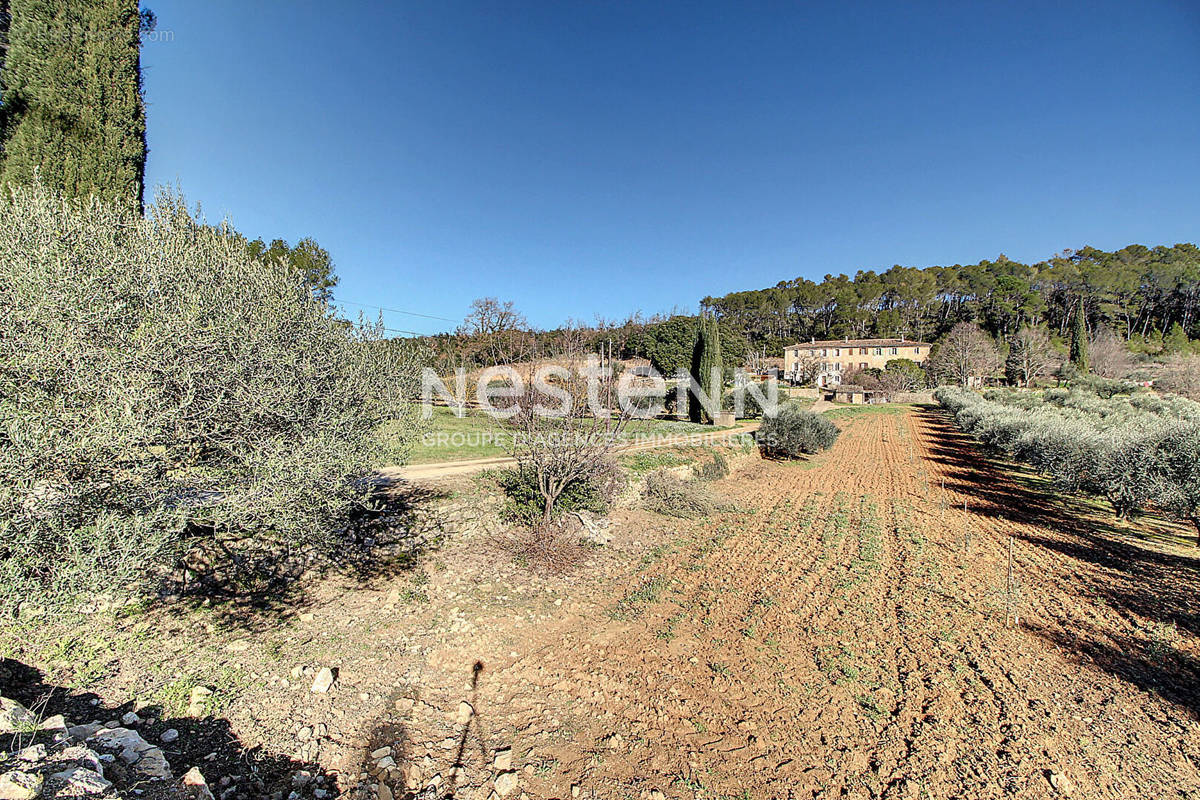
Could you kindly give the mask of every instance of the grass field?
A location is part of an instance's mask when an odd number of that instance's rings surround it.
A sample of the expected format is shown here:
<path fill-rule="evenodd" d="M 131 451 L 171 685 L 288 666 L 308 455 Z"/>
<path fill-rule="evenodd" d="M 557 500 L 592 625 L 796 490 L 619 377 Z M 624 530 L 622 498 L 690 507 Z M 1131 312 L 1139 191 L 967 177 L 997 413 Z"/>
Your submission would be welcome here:
<path fill-rule="evenodd" d="M 502 423 L 476 410 L 469 410 L 460 418 L 448 407 L 434 407 L 432 419 L 428 421 L 428 429 L 418 440 L 407 463 L 417 464 L 503 457 L 510 455 L 511 438 Z M 685 435 L 723 430 L 712 426 L 667 419 L 629 420 L 623 434 L 628 437 L 655 435 Z M 384 436 L 388 435 L 389 429 L 385 427 Z"/>

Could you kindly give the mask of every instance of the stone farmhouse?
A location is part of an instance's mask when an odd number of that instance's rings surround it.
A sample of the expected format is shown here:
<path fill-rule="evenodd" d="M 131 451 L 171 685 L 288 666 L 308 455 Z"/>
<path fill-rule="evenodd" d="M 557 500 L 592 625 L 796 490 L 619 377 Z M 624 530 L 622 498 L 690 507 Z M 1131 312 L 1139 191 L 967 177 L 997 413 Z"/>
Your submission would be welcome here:
<path fill-rule="evenodd" d="M 854 370 L 872 368 L 883 369 L 891 359 L 908 359 L 920 364 L 927 358 L 932 345 L 925 342 L 907 340 L 903 338 L 873 339 L 851 339 L 847 337 L 841 340 L 817 340 L 789 345 L 784 350 L 784 378 L 796 384 L 806 379 L 803 365 L 815 362 L 819 364 L 815 381 L 818 387 L 833 387 L 841 383 L 842 376 Z"/>

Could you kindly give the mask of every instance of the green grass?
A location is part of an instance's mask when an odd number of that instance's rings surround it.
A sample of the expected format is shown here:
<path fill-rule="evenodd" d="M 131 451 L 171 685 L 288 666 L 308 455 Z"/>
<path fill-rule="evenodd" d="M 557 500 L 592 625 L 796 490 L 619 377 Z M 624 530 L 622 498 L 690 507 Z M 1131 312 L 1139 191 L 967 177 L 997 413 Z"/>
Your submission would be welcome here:
<path fill-rule="evenodd" d="M 916 406 L 910 404 L 894 403 L 892 404 L 866 405 L 840 405 L 836 408 L 824 412 L 824 416 L 831 419 L 849 419 L 861 416 L 890 415 L 903 415 Z"/>
<path fill-rule="evenodd" d="M 451 408 L 437 406 L 432 408 L 432 419 L 426 421 L 427 430 L 417 437 L 408 460 L 412 464 L 420 464 L 504 457 L 510 455 L 511 433 L 504 425 L 503 421 L 494 419 L 479 410 L 468 409 L 460 419 Z M 728 429 L 668 419 L 630 420 L 623 429 L 623 436 L 630 439 L 641 436 L 658 435 L 668 436 L 711 433 Z M 381 433 L 386 439 L 395 435 L 396 426 L 385 424 Z"/>

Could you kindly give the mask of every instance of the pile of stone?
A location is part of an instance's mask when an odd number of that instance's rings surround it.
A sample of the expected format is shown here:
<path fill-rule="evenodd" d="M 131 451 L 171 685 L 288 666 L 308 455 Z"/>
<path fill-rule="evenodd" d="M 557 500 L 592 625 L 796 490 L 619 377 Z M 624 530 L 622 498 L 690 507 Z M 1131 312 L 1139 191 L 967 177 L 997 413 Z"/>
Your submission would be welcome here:
<path fill-rule="evenodd" d="M 154 797 L 187 798 L 194 800 L 213 800 L 213 796 L 198 769 L 192 769 L 178 783 L 162 750 L 131 727 L 141 721 L 131 712 L 117 721 L 69 725 L 60 714 L 40 720 L 24 706 L 8 698 L 0 697 L 0 746 L 7 746 L 9 750 L 0 750 L 0 800 L 33 800 L 40 797 L 101 799 L 140 796 L 152 789 Z M 169 729 L 160 737 L 164 743 L 175 740 L 179 733 Z"/>

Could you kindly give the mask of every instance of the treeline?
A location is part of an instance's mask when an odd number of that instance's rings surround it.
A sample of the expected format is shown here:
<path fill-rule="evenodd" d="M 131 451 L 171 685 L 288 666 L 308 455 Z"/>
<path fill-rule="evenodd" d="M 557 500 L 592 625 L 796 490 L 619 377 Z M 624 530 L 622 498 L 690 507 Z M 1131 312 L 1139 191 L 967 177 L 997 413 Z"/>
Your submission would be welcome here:
<path fill-rule="evenodd" d="M 1165 337 L 1200 338 L 1200 248 L 1189 243 L 1154 247 L 1131 245 L 1111 253 L 1088 247 L 1027 265 L 1004 257 L 975 264 L 916 268 L 897 265 L 881 273 L 861 269 L 853 277 L 828 275 L 819 283 L 801 277 L 764 289 L 703 298 L 701 308 L 744 332 L 751 345 L 764 344 L 775 352 L 788 343 L 809 338 L 904 336 L 927 341 L 938 339 L 959 322 L 977 323 L 997 339 L 1008 340 L 1025 326 L 1044 326 L 1053 336 L 1065 338 L 1075 309 L 1082 303 L 1089 332 L 1107 327 L 1133 346 L 1157 353 Z"/>

